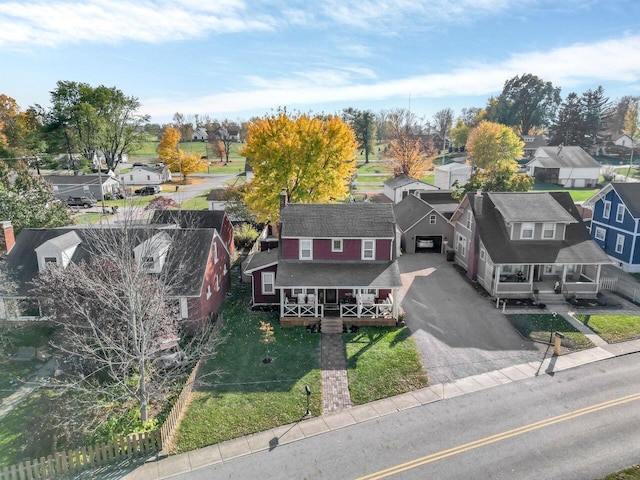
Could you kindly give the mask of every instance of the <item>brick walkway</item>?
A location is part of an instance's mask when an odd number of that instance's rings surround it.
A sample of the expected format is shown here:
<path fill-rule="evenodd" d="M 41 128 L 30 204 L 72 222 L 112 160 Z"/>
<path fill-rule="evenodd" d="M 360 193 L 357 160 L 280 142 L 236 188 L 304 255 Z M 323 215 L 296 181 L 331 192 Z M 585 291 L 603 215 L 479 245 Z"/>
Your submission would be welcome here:
<path fill-rule="evenodd" d="M 323 402 L 323 413 L 337 412 L 352 406 L 348 386 L 346 367 L 345 348 L 342 336 L 341 334 L 329 334 L 323 333 L 321 341 L 322 396 Z"/>

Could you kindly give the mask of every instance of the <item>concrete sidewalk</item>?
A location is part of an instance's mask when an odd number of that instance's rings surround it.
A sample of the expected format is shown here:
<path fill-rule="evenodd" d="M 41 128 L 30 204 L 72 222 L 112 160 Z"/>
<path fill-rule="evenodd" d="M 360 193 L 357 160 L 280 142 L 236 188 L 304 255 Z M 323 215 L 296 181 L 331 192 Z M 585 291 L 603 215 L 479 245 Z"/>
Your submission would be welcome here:
<path fill-rule="evenodd" d="M 566 355 L 546 357 L 541 361 L 525 363 L 461 379 L 450 383 L 434 385 L 426 388 L 408 393 L 312 418 L 303 419 L 299 422 L 231 440 L 182 454 L 152 460 L 123 477 L 129 480 L 150 480 L 167 478 L 174 475 L 186 473 L 196 469 L 260 451 L 273 449 L 282 445 L 401 411 L 515 381 L 558 372 L 586 364 L 640 351 L 640 339 L 612 345 L 600 346 Z"/>

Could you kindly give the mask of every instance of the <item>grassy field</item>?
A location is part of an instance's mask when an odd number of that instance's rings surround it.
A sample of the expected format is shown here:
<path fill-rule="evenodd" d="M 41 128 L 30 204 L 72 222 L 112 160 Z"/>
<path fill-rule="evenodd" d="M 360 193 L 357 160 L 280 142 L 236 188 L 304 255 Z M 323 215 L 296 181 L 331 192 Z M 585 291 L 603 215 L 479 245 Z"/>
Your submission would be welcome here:
<path fill-rule="evenodd" d="M 591 329 L 608 343 L 613 343 L 640 338 L 640 316 L 634 315 L 596 315 L 580 314 L 575 317 Z"/>
<path fill-rule="evenodd" d="M 428 377 L 422 366 L 413 338 L 407 328 L 371 328 L 361 328 L 358 333 L 344 335 L 346 347 L 347 361 L 347 372 L 352 402 L 357 405 L 367 403 L 378 399 L 396 395 L 428 386 Z"/>
<path fill-rule="evenodd" d="M 554 322 L 552 314 L 544 313 L 539 314 L 517 314 L 507 315 L 507 317 L 514 327 L 526 338 L 536 341 L 546 343 L 550 342 L 550 332 L 553 331 L 561 332 L 565 337 L 561 345 L 573 350 L 578 350 L 593 347 L 593 344 L 581 333 L 576 329 L 563 317 L 558 315 Z"/>
<path fill-rule="evenodd" d="M 130 162 L 143 161 L 152 161 L 157 159 L 157 148 L 160 142 L 153 139 L 149 139 L 143 142 L 139 148 L 129 156 Z M 213 161 L 220 158 L 218 152 L 213 150 L 210 143 L 198 141 L 192 142 L 181 142 L 179 148 L 186 153 L 192 153 L 207 157 Z M 231 160 L 245 159 L 237 152 L 245 145 L 242 143 L 232 143 L 229 156 Z"/>

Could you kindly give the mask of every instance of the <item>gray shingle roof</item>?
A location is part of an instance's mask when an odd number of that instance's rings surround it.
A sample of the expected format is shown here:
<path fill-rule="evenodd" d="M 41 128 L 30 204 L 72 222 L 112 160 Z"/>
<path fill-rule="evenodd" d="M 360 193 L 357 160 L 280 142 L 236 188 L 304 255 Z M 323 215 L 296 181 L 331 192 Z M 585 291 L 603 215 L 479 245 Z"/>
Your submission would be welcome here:
<path fill-rule="evenodd" d="M 100 176 L 97 174 L 88 174 L 86 175 L 49 175 L 43 177 L 46 181 L 53 185 L 100 185 Z M 103 183 L 113 178 L 106 174 L 101 175 Z"/>
<path fill-rule="evenodd" d="M 398 227 L 404 232 L 430 213 L 433 209 L 432 207 L 422 200 L 413 195 L 409 195 L 394 206 L 395 215 Z"/>
<path fill-rule="evenodd" d="M 306 286 L 337 288 L 361 287 L 380 288 L 401 288 L 402 284 L 399 267 L 397 261 L 382 263 L 367 263 L 359 261 L 349 262 L 332 262 L 312 263 L 297 261 L 279 261 L 276 277 L 276 286 L 284 288 Z"/>
<path fill-rule="evenodd" d="M 576 219 L 547 192 L 537 192 L 519 193 L 516 192 L 512 193 L 488 193 L 489 198 L 491 199 L 496 208 L 507 222 L 556 222 L 575 223 Z"/>
<path fill-rule="evenodd" d="M 412 183 L 420 183 L 426 185 L 426 183 L 414 178 L 408 176 L 404 174 L 402 174 L 390 179 L 389 179 L 384 182 L 384 185 L 389 187 L 395 190 L 396 189 Z"/>
<path fill-rule="evenodd" d="M 10 273 L 15 284 L 10 286 L 0 284 L 0 291 L 21 296 L 27 296 L 31 287 L 30 283 L 39 272 L 37 257 L 35 249 L 49 240 L 55 241 L 62 236 L 72 233 L 78 236 L 82 242 L 76 249 L 71 259 L 74 264 L 83 261 L 89 261 L 92 255 L 88 247 L 91 237 L 95 232 L 95 228 L 73 228 L 65 227 L 53 229 L 23 229 L 18 236 L 15 244 L 11 251 L 7 254 L 4 265 Z M 164 230 L 174 241 L 168 255 L 164 268 L 179 274 L 176 284 L 172 285 L 173 295 L 178 296 L 200 296 L 207 261 L 213 240 L 214 230 L 209 228 L 201 229 L 186 229 Z M 158 233 L 158 229 L 149 227 L 131 228 L 131 233 L 140 243 Z M 179 266 L 178 261 L 183 259 L 184 252 L 188 250 L 188 266 Z"/>
<path fill-rule="evenodd" d="M 474 215 L 481 239 L 492 261 L 497 264 L 551 264 L 555 263 L 584 264 L 611 263 L 608 257 L 600 247 L 592 240 L 571 197 L 568 192 L 542 192 L 551 197 L 576 221 L 566 225 L 565 239 L 556 241 L 532 241 L 522 240 L 512 241 L 501 214 L 492 201 L 496 196 L 485 192 L 481 216 L 474 210 Z M 473 206 L 473 192 L 467 195 L 468 200 Z M 534 210 L 539 208 L 529 204 L 529 209 Z M 539 195 L 537 192 L 522 195 Z M 511 194 L 502 194 L 510 197 Z"/>
<path fill-rule="evenodd" d="M 384 204 L 360 202 L 353 202 L 341 204 L 289 204 L 281 211 L 281 238 L 299 238 L 303 237 L 324 238 L 395 238 L 395 218 L 392 204 Z"/>
<path fill-rule="evenodd" d="M 556 146 L 552 147 L 541 147 L 535 152 L 533 161 L 538 161 L 543 167 L 548 168 L 568 167 L 577 168 L 599 168 L 600 164 L 584 150 L 580 147 L 576 146 L 569 146 L 561 147 Z M 547 156 L 538 156 L 538 151 L 543 151 Z"/>
<path fill-rule="evenodd" d="M 623 183 L 617 183 L 610 183 L 614 189 L 618 194 L 634 218 L 640 218 L 640 183 L 635 182 Z"/>
<path fill-rule="evenodd" d="M 270 249 L 272 250 L 260 251 L 256 252 L 249 256 L 243 265 L 244 273 L 250 273 L 254 271 L 259 270 L 268 266 L 273 265 L 278 262 L 279 254 L 277 249 Z"/>
<path fill-rule="evenodd" d="M 150 224 L 174 224 L 178 225 L 182 228 L 214 228 L 220 233 L 222 229 L 224 218 L 226 214 L 224 211 L 202 210 L 155 210 Z"/>

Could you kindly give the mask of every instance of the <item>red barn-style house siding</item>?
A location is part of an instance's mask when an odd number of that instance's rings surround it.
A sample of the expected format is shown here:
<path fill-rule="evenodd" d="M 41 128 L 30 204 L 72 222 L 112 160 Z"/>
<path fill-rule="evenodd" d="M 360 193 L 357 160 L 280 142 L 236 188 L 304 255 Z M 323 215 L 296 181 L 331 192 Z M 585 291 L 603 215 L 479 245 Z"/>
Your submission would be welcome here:
<path fill-rule="evenodd" d="M 260 270 L 252 272 L 252 280 L 253 286 L 252 290 L 253 294 L 253 305 L 268 305 L 279 304 L 280 300 L 279 290 L 275 288 L 275 293 L 272 295 L 267 295 L 262 293 L 262 273 L 267 272 L 271 272 L 275 274 L 277 270 L 277 265 L 273 265 Z"/>
<path fill-rule="evenodd" d="M 331 248 L 332 246 L 332 239 L 313 239 L 313 260 L 362 260 L 362 239 L 354 239 L 344 238 L 342 241 L 342 252 L 333 252 Z M 391 255 L 392 241 L 388 239 L 376 239 L 376 245 L 375 260 L 382 261 L 387 261 L 391 259 Z M 299 239 L 283 239 L 282 259 L 299 259 Z"/>

